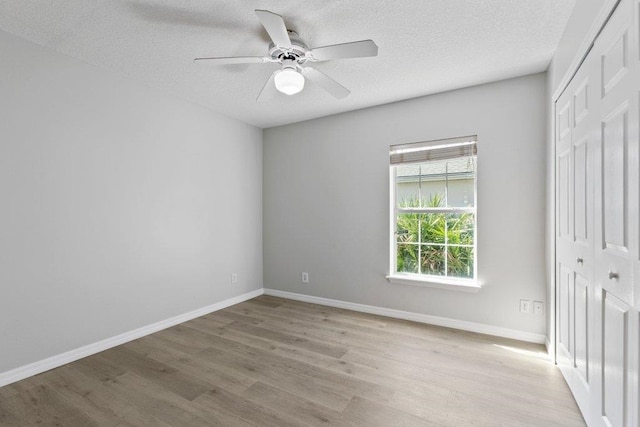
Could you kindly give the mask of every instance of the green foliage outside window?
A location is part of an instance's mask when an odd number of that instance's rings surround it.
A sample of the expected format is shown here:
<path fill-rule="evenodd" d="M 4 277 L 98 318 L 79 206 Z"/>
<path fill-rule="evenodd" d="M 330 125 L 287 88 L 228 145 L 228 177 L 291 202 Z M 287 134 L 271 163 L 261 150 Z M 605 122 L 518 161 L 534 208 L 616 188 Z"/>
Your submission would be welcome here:
<path fill-rule="evenodd" d="M 474 255 L 473 251 L 475 222 L 473 213 L 398 213 L 396 220 L 397 252 L 397 271 L 411 273 L 431 275 L 449 276 L 463 278 L 473 278 L 474 272 Z M 426 201 L 415 198 L 404 199 L 400 204 L 399 208 L 437 208 L 445 206 L 444 195 L 436 194 Z"/>

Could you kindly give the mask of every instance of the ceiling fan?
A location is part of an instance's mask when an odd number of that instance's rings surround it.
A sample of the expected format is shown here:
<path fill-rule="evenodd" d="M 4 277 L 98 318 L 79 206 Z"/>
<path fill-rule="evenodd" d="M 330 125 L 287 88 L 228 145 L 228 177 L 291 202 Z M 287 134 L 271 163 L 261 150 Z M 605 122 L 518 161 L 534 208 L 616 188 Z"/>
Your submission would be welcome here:
<path fill-rule="evenodd" d="M 350 94 L 349 90 L 325 74 L 316 69 L 305 65 L 309 62 L 317 62 L 335 59 L 377 56 L 378 46 L 371 40 L 364 40 L 315 48 L 311 48 L 293 31 L 287 30 L 282 16 L 266 10 L 254 10 L 271 39 L 267 56 L 218 57 L 202 58 L 196 58 L 194 62 L 216 65 L 262 63 L 281 63 L 281 68 L 273 73 L 267 81 L 258 95 L 258 100 L 266 88 L 274 85 L 277 90 L 288 95 L 299 93 L 303 88 L 306 80 L 316 84 L 337 98 L 344 98 Z"/>

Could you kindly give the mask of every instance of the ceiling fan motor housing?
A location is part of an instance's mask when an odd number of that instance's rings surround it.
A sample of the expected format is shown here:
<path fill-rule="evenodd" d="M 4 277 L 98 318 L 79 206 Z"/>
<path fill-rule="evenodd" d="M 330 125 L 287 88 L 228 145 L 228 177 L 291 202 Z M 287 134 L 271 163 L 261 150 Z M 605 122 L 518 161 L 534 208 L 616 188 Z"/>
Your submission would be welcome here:
<path fill-rule="evenodd" d="M 291 41 L 291 48 L 282 48 L 277 46 L 272 42 L 269 46 L 269 55 L 272 59 L 277 61 L 289 59 L 293 60 L 300 64 L 305 62 L 307 59 L 307 51 L 309 51 L 309 47 L 294 31 L 288 30 L 288 34 Z"/>

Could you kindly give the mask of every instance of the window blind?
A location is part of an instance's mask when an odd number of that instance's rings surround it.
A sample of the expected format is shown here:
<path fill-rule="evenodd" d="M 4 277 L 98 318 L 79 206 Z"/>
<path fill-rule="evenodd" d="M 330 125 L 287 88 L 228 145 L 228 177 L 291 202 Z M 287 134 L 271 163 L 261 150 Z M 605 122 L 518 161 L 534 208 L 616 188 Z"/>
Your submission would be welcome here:
<path fill-rule="evenodd" d="M 460 157 L 473 156 L 477 154 L 477 135 L 463 137 L 437 140 L 395 145 L 390 146 L 390 165 L 413 163 L 417 163 L 434 160 L 442 160 Z"/>

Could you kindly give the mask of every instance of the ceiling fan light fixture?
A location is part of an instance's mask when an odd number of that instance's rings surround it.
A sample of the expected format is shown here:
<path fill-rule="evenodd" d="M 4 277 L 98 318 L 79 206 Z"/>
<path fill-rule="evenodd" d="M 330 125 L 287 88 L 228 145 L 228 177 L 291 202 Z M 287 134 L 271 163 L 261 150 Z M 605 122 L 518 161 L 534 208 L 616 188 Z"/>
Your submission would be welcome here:
<path fill-rule="evenodd" d="M 305 81 L 305 77 L 294 68 L 283 67 L 283 69 L 275 74 L 274 80 L 277 90 L 287 95 L 293 95 L 299 93 L 303 89 Z"/>

